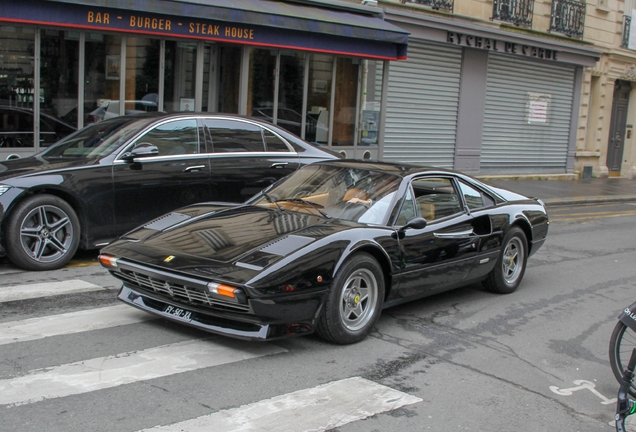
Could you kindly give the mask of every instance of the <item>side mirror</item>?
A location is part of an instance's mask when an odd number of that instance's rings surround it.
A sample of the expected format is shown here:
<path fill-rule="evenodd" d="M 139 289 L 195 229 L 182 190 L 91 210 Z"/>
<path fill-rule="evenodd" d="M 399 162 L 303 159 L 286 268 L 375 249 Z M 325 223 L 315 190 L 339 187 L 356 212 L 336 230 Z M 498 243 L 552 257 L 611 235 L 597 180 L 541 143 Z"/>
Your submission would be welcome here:
<path fill-rule="evenodd" d="M 16 154 L 9 154 L 6 158 L 6 160 L 20 159 L 20 155 Z"/>
<path fill-rule="evenodd" d="M 422 229 L 426 227 L 427 226 L 427 222 L 424 218 L 420 217 L 415 217 L 407 222 L 408 223 L 401 227 L 397 230 L 398 237 L 403 239 L 404 233 L 407 229 Z"/>
<path fill-rule="evenodd" d="M 139 143 L 129 152 L 124 153 L 120 159 L 128 161 L 141 157 L 150 157 L 159 155 L 159 151 L 156 146 L 149 143 Z"/>

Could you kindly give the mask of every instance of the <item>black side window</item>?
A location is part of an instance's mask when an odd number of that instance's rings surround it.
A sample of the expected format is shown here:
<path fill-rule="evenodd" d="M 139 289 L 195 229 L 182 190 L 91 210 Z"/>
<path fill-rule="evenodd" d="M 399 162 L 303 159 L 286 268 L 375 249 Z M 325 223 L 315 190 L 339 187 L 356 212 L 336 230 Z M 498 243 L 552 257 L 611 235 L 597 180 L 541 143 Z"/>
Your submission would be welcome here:
<path fill-rule="evenodd" d="M 480 191 L 460 181 L 459 182 L 462 194 L 467 205 L 470 210 L 493 206 L 496 202 L 492 198 Z"/>
<path fill-rule="evenodd" d="M 283 140 L 267 129 L 263 129 L 263 134 L 265 141 L 267 149 L 266 150 L 270 152 L 289 152 L 289 149 Z"/>
<path fill-rule="evenodd" d="M 445 178 L 428 177 L 414 180 L 412 183 L 413 191 L 415 195 L 416 209 L 420 211 L 421 216 L 429 222 L 456 214 L 462 212 L 462 206 L 451 179 Z"/>
<path fill-rule="evenodd" d="M 177 120 L 164 123 L 154 128 L 137 140 L 136 144 L 147 143 L 154 145 L 159 149 L 159 156 L 185 154 L 195 154 L 199 152 L 199 145 L 197 123 L 195 119 L 189 119 L 185 120 Z"/>
<path fill-rule="evenodd" d="M 210 134 L 212 142 L 213 153 L 237 152 L 263 152 L 265 148 L 263 138 L 262 129 L 259 127 L 250 123 L 231 120 L 205 120 L 204 123 Z"/>

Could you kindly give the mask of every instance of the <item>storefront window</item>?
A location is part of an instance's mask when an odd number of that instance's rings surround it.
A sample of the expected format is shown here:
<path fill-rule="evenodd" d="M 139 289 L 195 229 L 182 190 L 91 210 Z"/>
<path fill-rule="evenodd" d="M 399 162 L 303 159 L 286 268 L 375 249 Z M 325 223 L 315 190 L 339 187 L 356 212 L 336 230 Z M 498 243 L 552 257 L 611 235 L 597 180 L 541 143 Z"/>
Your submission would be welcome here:
<path fill-rule="evenodd" d="M 276 78 L 276 61 L 277 55 L 276 51 L 264 49 L 253 49 L 250 54 L 250 68 L 248 89 L 249 87 L 247 112 L 256 117 L 262 118 L 273 123 L 277 117 L 274 112 L 274 94 Z"/>
<path fill-rule="evenodd" d="M 85 68 L 84 101 L 85 125 L 111 117 L 119 115 L 119 108 L 115 109 L 118 104 L 120 87 L 120 66 L 121 40 L 120 36 L 95 33 L 87 33 L 85 44 Z M 110 101 L 116 101 L 112 105 Z"/>
<path fill-rule="evenodd" d="M 153 112 L 158 110 L 159 68 L 161 44 L 159 39 L 151 39 L 136 37 L 128 37 L 126 45 L 126 71 L 125 92 L 126 96 L 125 109 L 125 114 L 130 114 L 148 112 Z"/>
<path fill-rule="evenodd" d="M 216 78 L 215 71 L 217 70 L 216 65 L 216 45 L 206 43 L 204 47 L 203 84 L 202 89 L 202 112 L 213 112 L 213 108 L 216 106 L 214 102 L 216 95 L 216 86 L 215 88 Z"/>
<path fill-rule="evenodd" d="M 302 120 L 303 86 L 305 55 L 302 53 L 286 52 L 281 53 L 280 60 L 279 86 L 278 93 L 278 124 L 296 135 L 301 136 L 302 128 Z M 304 138 L 309 141 L 315 141 L 316 130 L 315 123 L 312 119 L 305 117 L 305 134 Z"/>
<path fill-rule="evenodd" d="M 315 141 L 320 144 L 327 144 L 329 140 L 329 123 L 331 100 L 331 94 L 333 67 L 334 58 L 332 56 L 320 54 L 312 54 L 309 63 L 308 101 L 307 105 L 308 115 L 316 124 Z"/>
<path fill-rule="evenodd" d="M 354 146 L 355 132 L 357 106 L 358 80 L 358 68 L 359 60 L 348 58 L 338 58 L 336 68 L 336 91 L 334 101 L 334 116 L 332 146 Z"/>
<path fill-rule="evenodd" d="M 196 61 L 197 55 L 197 44 L 192 42 L 165 41 L 165 76 L 164 99 L 164 110 L 168 112 L 186 112 L 195 110 Z"/>
<path fill-rule="evenodd" d="M 218 61 L 220 71 L 219 76 L 219 101 L 218 112 L 225 113 L 238 114 L 241 58 L 242 48 L 234 46 L 226 46 L 220 45 Z"/>
<path fill-rule="evenodd" d="M 0 148 L 13 147 L 33 147 L 34 143 L 33 137 L 34 129 L 33 111 L 34 93 L 34 52 L 35 40 L 34 29 L 0 25 Z"/>
<path fill-rule="evenodd" d="M 41 34 L 40 93 L 40 146 L 48 146 L 78 127 L 78 85 L 79 63 L 79 31 L 43 30 Z M 61 131 L 66 130 L 66 134 Z"/>

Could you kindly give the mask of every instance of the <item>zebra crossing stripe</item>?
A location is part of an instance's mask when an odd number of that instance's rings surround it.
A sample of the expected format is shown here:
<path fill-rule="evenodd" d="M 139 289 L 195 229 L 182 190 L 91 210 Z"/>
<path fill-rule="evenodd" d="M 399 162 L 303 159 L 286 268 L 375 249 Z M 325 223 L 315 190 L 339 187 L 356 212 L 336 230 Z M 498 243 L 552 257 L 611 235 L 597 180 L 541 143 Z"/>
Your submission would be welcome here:
<path fill-rule="evenodd" d="M 302 390 L 232 409 L 226 410 L 167 426 L 159 426 L 144 430 L 150 432 L 166 431 L 175 432 L 186 431 L 190 432 L 261 431 L 278 430 L 288 432 L 323 431 L 332 429 L 384 412 L 394 410 L 403 406 L 421 402 L 422 399 L 390 388 L 359 377 L 354 377 Z"/>
<path fill-rule="evenodd" d="M 14 286 L 0 287 L 0 303 L 5 302 L 22 300 L 56 295 L 99 290 L 103 290 L 103 287 L 80 280 L 68 280 L 68 281 L 18 285 Z"/>
<path fill-rule="evenodd" d="M 0 405 L 24 405 L 44 400 L 86 393 L 118 386 L 235 362 L 263 356 L 287 352 L 287 350 L 269 343 L 255 344 L 247 344 L 243 341 L 218 338 L 206 338 L 161 346 L 138 351 L 91 359 L 45 369 L 34 370 L 25 375 L 16 378 L 0 380 Z"/>
<path fill-rule="evenodd" d="M 48 337 L 71 334 L 132 324 L 157 318 L 153 315 L 138 310 L 126 305 L 117 305 L 108 307 L 61 314 L 4 323 L 0 323 L 0 345 L 18 342 L 30 341 Z"/>

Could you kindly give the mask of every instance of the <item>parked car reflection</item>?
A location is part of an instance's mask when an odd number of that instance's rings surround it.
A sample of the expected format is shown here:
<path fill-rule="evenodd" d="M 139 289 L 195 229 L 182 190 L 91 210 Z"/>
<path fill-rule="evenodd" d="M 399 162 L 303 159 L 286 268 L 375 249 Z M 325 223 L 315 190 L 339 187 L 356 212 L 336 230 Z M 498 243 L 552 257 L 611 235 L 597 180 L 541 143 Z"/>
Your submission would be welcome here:
<path fill-rule="evenodd" d="M 120 101 L 116 100 L 110 100 L 104 102 L 96 109 L 89 113 L 88 120 L 90 122 L 95 122 L 120 116 Z M 124 113 L 125 115 L 146 113 L 149 112 L 154 112 L 158 111 L 158 104 L 152 100 L 134 100 L 134 101 L 125 101 Z"/>
<path fill-rule="evenodd" d="M 292 109 L 286 108 L 278 108 L 277 115 L 276 124 L 281 127 L 291 132 L 296 135 L 301 136 L 302 119 L 302 115 Z M 306 115 L 305 138 L 306 140 L 314 143 L 318 141 L 325 142 L 328 135 L 328 127 L 326 122 L 320 121 L 323 119 L 319 116 Z M 260 118 L 273 123 L 273 107 L 259 107 L 252 110 L 252 117 Z"/>
<path fill-rule="evenodd" d="M 31 109 L 8 106 L 0 106 L 0 147 L 3 148 L 9 147 L 22 148 L 34 147 L 34 114 Z M 40 115 L 40 146 L 46 147 L 58 141 L 62 138 L 76 131 L 75 127 L 55 117 L 42 113 Z"/>

